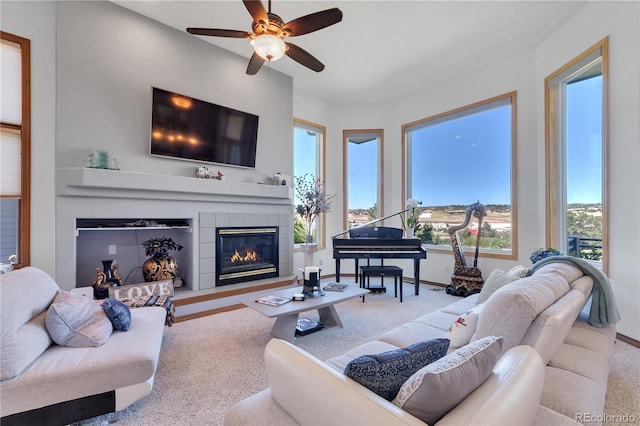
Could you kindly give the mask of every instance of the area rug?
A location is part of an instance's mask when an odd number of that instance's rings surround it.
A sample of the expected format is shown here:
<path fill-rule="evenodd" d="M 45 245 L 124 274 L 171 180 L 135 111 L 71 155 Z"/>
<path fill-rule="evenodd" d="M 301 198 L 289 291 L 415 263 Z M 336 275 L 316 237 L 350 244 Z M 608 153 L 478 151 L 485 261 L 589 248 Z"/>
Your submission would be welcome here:
<path fill-rule="evenodd" d="M 267 318 L 249 307 L 177 323 L 166 330 L 152 394 L 120 412 L 108 414 L 76 423 L 78 425 L 221 425 L 226 411 L 235 403 L 268 387 L 263 359 L 263 350 L 270 338 L 270 330 L 275 320 Z M 336 308 L 344 324 L 344 328 L 333 327 L 295 339 L 297 345 L 322 360 L 336 356 L 357 345 L 373 339 L 390 329 L 461 299 L 450 295 L 440 287 L 421 285 L 420 296 L 413 295 L 413 285 L 404 284 L 404 303 L 394 296 L 392 287 L 385 293 L 367 295 L 365 303 L 359 298 L 337 304 Z M 610 382 L 613 392 L 608 394 L 605 412 L 620 413 L 624 410 L 638 415 L 638 363 L 640 350 L 622 342 L 617 342 Z M 314 317 L 310 313 L 302 316 Z"/>

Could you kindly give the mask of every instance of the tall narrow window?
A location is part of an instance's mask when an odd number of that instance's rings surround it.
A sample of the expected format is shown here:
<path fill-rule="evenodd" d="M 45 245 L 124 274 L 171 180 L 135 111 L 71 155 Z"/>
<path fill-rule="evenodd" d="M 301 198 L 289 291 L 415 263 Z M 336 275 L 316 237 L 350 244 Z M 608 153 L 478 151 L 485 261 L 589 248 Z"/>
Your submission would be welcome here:
<path fill-rule="evenodd" d="M 382 203 L 383 197 L 383 188 L 382 184 L 383 170 L 383 130 L 343 130 L 343 174 L 344 178 L 343 187 L 345 214 L 344 230 L 373 220 L 382 217 L 383 207 Z"/>
<path fill-rule="evenodd" d="M 312 179 L 319 179 L 325 182 L 325 140 L 326 128 L 321 125 L 298 119 L 294 119 L 294 182 L 296 177 L 308 176 Z M 299 214 L 294 213 L 294 244 L 304 244 L 306 241 L 306 230 L 305 221 Z M 323 247 L 324 243 L 325 227 L 323 214 L 316 219 L 311 233 L 313 239 L 313 243 Z M 300 205 L 301 200 L 296 196 L 294 200 L 294 206 Z"/>
<path fill-rule="evenodd" d="M 487 257 L 517 258 L 517 225 L 516 205 L 511 201 L 516 200 L 516 93 L 513 92 L 402 126 L 406 186 L 405 198 L 421 201 L 419 219 L 420 227 L 415 235 L 425 243 L 433 245 L 432 250 L 451 248 L 447 227 L 464 223 L 466 207 L 478 201 L 486 206 L 488 215 L 484 218 L 482 229 L 476 229 L 477 222 L 472 220 L 459 234 L 461 246 L 474 248 L 479 240 L 480 254 Z"/>
<path fill-rule="evenodd" d="M 607 48 L 608 40 L 604 39 L 545 79 L 546 91 L 546 127 L 547 207 L 547 245 L 569 255 L 605 263 L 607 256 L 606 220 L 607 216 L 606 193 L 606 120 Z"/>
<path fill-rule="evenodd" d="M 30 40 L 0 31 L 1 38 L 0 51 L 0 91 L 1 95 L 0 124 L 0 260 L 3 263 L 15 263 L 17 267 L 29 265 L 29 253 L 30 169 Z"/>

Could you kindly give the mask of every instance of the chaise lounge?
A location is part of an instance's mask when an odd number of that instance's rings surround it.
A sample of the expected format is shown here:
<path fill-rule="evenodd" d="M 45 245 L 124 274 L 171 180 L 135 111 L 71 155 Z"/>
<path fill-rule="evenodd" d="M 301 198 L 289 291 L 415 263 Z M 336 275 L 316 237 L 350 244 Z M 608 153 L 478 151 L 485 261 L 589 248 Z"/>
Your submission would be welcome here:
<path fill-rule="evenodd" d="M 2 425 L 46 424 L 61 425 L 115 411 L 120 411 L 151 392 L 161 347 L 167 311 L 163 308 L 153 306 L 131 310 L 130 328 L 126 331 L 110 331 L 110 323 L 101 333 L 107 340 L 99 346 L 73 347 L 55 344 L 47 328 L 47 314 L 53 302 L 58 300 L 59 287 L 49 275 L 35 267 L 28 267 L 2 275 L 0 279 L 2 338 L 1 356 L 0 411 Z M 87 339 L 88 333 L 77 330 L 72 338 Z"/>

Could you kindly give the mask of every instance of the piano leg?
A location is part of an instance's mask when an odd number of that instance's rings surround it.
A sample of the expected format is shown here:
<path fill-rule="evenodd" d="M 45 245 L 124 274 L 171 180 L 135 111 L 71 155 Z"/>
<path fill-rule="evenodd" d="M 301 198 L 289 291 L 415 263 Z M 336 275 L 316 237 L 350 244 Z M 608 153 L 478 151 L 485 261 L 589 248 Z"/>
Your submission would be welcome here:
<path fill-rule="evenodd" d="M 356 258 L 354 259 L 355 263 L 355 282 L 358 283 L 359 283 L 359 259 Z"/>
<path fill-rule="evenodd" d="M 335 262 L 336 281 L 336 282 L 340 282 L 340 263 L 341 263 L 340 259 L 336 259 Z"/>
<path fill-rule="evenodd" d="M 414 276 L 415 296 L 419 295 L 419 286 L 420 266 L 420 259 L 414 259 Z"/>

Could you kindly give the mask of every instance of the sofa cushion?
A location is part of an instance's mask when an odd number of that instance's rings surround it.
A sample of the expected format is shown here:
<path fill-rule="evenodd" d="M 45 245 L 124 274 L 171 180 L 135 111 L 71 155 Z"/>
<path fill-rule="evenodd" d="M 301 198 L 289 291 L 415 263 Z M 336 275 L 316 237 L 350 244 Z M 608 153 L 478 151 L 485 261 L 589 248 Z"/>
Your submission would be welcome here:
<path fill-rule="evenodd" d="M 66 291 L 59 290 L 46 315 L 46 328 L 54 342 L 62 346 L 77 347 L 99 347 L 108 340 L 113 330 L 112 324 L 103 310 L 96 302 L 83 296 Z"/>
<path fill-rule="evenodd" d="M 523 278 L 527 276 L 530 269 L 522 265 L 518 265 L 508 270 L 508 274 L 517 276 L 519 278 Z"/>
<path fill-rule="evenodd" d="M 128 331 L 131 325 L 131 314 L 129 308 L 125 304 L 118 300 L 111 298 L 107 298 L 103 300 L 102 308 L 112 324 L 114 330 L 123 331 Z"/>
<path fill-rule="evenodd" d="M 445 337 L 450 340 L 450 347 L 457 348 L 461 347 L 469 343 L 476 329 L 478 321 L 485 304 L 481 304 L 474 307 L 456 318 L 449 328 Z"/>
<path fill-rule="evenodd" d="M 390 401 L 396 396 L 403 383 L 417 371 L 429 364 L 441 358 L 446 355 L 449 345 L 449 339 L 434 339 L 429 341 L 419 342 L 406 347 L 374 355 L 366 355 L 355 359 L 345 366 L 344 374 L 384 398 Z"/>
<path fill-rule="evenodd" d="M 491 336 L 476 341 L 457 350 L 418 371 L 408 380 L 404 383 L 393 402 L 395 404 L 427 423 L 433 425 L 452 408 L 462 401 L 469 394 L 484 382 L 490 374 L 502 352 L 502 338 Z"/>
<path fill-rule="evenodd" d="M 504 336 L 503 352 L 519 344 L 533 321 L 540 313 L 569 291 L 569 285 L 563 277 L 556 274 L 537 274 L 516 281 L 497 290 L 486 302 L 475 333 L 471 341 L 488 336 Z"/>
<path fill-rule="evenodd" d="M 0 331 L 1 335 L 0 356 L 0 380 L 6 380 L 14 377 L 19 374 L 51 345 L 52 341 L 45 327 L 46 312 L 58 290 L 58 286 L 48 274 L 34 267 L 25 267 L 0 276 L 0 304 Z"/>
<path fill-rule="evenodd" d="M 487 279 L 484 283 L 478 297 L 477 302 L 479 304 L 486 302 L 490 296 L 494 293 L 500 288 L 517 280 L 521 278 L 515 274 L 511 274 L 500 269 L 494 269 Z"/>

